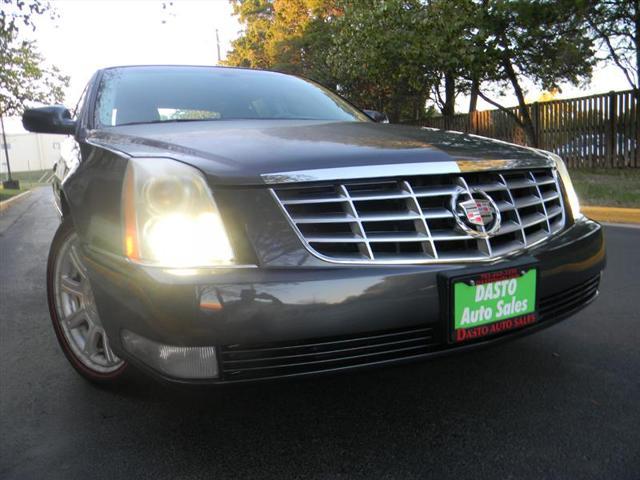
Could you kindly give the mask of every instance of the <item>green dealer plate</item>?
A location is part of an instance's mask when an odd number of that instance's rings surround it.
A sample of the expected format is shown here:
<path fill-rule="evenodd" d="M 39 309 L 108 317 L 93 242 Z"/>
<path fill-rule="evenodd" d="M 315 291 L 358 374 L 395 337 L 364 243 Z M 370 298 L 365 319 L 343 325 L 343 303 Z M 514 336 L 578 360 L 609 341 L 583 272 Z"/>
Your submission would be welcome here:
<path fill-rule="evenodd" d="M 463 342 L 481 338 L 524 327 L 537 321 L 536 304 L 537 270 L 531 267 L 526 268 L 514 268 L 480 274 L 460 280 L 455 280 L 452 285 L 453 342 Z"/>

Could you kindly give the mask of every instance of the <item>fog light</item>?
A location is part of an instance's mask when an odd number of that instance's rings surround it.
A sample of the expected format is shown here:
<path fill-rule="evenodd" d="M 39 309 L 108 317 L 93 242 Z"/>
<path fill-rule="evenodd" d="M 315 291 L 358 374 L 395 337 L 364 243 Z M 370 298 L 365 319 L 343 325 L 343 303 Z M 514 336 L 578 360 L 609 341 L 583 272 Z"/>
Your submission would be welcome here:
<path fill-rule="evenodd" d="M 143 337 L 127 330 L 123 330 L 122 335 L 123 344 L 129 352 L 151 367 L 172 377 L 188 379 L 218 378 L 218 367 L 215 352 L 215 347 L 211 346 L 201 347 L 187 347 L 164 345 Z"/>

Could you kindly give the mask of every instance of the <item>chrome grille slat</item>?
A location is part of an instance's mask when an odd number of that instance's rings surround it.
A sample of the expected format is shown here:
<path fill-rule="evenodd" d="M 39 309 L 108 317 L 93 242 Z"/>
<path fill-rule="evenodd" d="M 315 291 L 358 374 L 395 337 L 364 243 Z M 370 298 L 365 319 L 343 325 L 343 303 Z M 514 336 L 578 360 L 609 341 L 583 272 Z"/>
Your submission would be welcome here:
<path fill-rule="evenodd" d="M 511 221 L 503 223 L 500 229 L 497 233 L 497 235 L 510 233 L 514 232 L 519 231 L 523 228 L 523 226 L 513 221 Z"/>
<path fill-rule="evenodd" d="M 398 192 L 399 193 L 379 194 L 351 194 L 351 201 L 361 201 L 382 200 L 405 199 L 411 198 L 411 194 Z"/>
<path fill-rule="evenodd" d="M 428 208 L 426 209 L 422 209 L 422 216 L 426 219 L 452 218 L 455 217 L 451 211 L 444 208 Z"/>
<path fill-rule="evenodd" d="M 407 211 L 405 212 L 392 213 L 370 214 L 360 215 L 359 217 L 361 222 L 375 222 L 396 221 L 418 220 L 423 216 L 416 212 Z"/>
<path fill-rule="evenodd" d="M 537 179 L 536 182 L 538 186 L 542 186 L 546 185 L 555 184 L 556 182 L 557 181 L 551 176 L 549 177 L 544 179 L 544 180 Z"/>
<path fill-rule="evenodd" d="M 408 202 L 408 206 L 415 212 L 420 212 L 420 218 L 414 222 L 417 231 L 427 236 L 428 243 L 421 243 L 420 245 L 422 250 L 425 254 L 434 258 L 437 258 L 437 254 L 430 230 L 421 207 L 414 193 L 413 188 L 409 182 L 403 181 L 402 185 L 404 190 L 409 193 L 412 197 Z"/>
<path fill-rule="evenodd" d="M 501 212 L 507 212 L 515 210 L 515 206 L 511 203 L 504 201 L 499 201 L 495 203 L 500 211 Z"/>
<path fill-rule="evenodd" d="M 507 254 L 514 250 L 521 249 L 523 246 L 522 242 L 512 241 L 504 244 L 498 247 L 493 249 L 494 255 L 499 256 Z"/>
<path fill-rule="evenodd" d="M 307 223 L 351 223 L 356 221 L 356 219 L 353 215 L 347 214 L 342 215 L 312 215 L 292 216 L 293 221 L 298 224 Z"/>
<path fill-rule="evenodd" d="M 545 196 L 540 189 L 540 187 L 536 184 L 535 187 L 538 195 L 542 200 L 542 208 L 544 213 L 542 222 L 543 220 L 547 226 L 547 231 L 549 232 L 551 231 L 551 227 L 548 214 L 546 207 L 545 202 L 546 201 Z M 532 172 L 529 172 L 529 177 L 536 183 L 536 177 Z M 530 223 L 528 226 L 535 224 L 536 223 Z M 557 192 L 555 195 L 557 199 Z"/>
<path fill-rule="evenodd" d="M 537 186 L 537 182 L 533 179 L 521 179 L 517 180 L 509 181 L 507 187 L 511 190 L 519 189 L 524 188 L 529 188 L 533 187 L 534 188 Z"/>
<path fill-rule="evenodd" d="M 500 182 L 490 182 L 492 183 L 470 184 L 469 183 L 469 187 L 481 190 L 487 192 L 498 191 L 502 191 L 507 190 L 506 186 Z"/>
<path fill-rule="evenodd" d="M 520 228 L 520 235 L 523 243 L 526 248 L 527 244 L 527 239 L 522 226 L 522 223 L 515 199 L 511 190 L 507 190 L 507 194 L 509 198 L 509 202 L 513 208 L 511 209 L 515 214 L 517 224 Z M 500 174 L 499 177 L 501 181 L 505 184 L 507 183 L 504 175 Z"/>
<path fill-rule="evenodd" d="M 337 197 L 326 197 L 310 198 L 290 200 L 284 200 L 281 202 L 285 205 L 301 205 L 306 204 L 329 203 L 336 203 L 348 201 L 345 198 L 336 196 Z"/>
<path fill-rule="evenodd" d="M 348 198 L 348 202 L 349 214 L 356 219 L 355 223 L 351 223 L 352 232 L 366 239 L 366 234 L 363 227 L 361 219 L 357 218 L 358 215 L 353 202 L 350 197 L 350 193 L 344 184 L 339 186 L 340 190 L 343 195 Z M 367 258 L 372 260 L 374 258 L 372 250 L 370 244 L 365 240 L 364 244 L 358 244 L 359 253 L 363 256 L 366 256 Z"/>
<path fill-rule="evenodd" d="M 548 216 L 550 219 L 554 217 L 563 213 L 563 210 L 561 206 L 557 206 L 552 208 L 551 209 L 547 208 Z"/>
<path fill-rule="evenodd" d="M 527 236 L 529 244 L 532 244 L 537 243 L 545 239 L 549 235 L 547 231 L 539 230 Z"/>
<path fill-rule="evenodd" d="M 360 243 L 364 243 L 365 239 L 352 234 L 353 235 L 338 235 L 316 236 L 310 236 L 306 238 L 309 243 L 337 243 L 341 242 Z"/>
<path fill-rule="evenodd" d="M 548 216 L 540 213 L 533 213 L 535 214 L 530 214 L 521 218 L 522 228 L 526 228 L 543 222 L 548 222 Z"/>
<path fill-rule="evenodd" d="M 340 263 L 364 263 L 401 264 L 489 260 L 523 250 L 543 241 L 565 226 L 564 205 L 558 178 L 554 169 L 545 169 L 436 175 L 432 176 L 425 175 L 394 178 L 377 178 L 319 184 L 305 184 L 274 186 L 271 192 L 305 246 L 314 254 L 324 260 Z M 472 191 L 482 191 L 491 197 L 502 216 L 501 228 L 489 238 L 478 238 L 459 231 L 450 204 L 455 193 L 461 200 L 468 199 Z"/>
<path fill-rule="evenodd" d="M 405 234 L 370 234 L 368 237 L 370 242 L 399 242 L 416 241 L 418 242 L 427 241 L 431 238 L 428 234 L 424 233 L 407 233 Z"/>
<path fill-rule="evenodd" d="M 467 240 L 476 240 L 476 239 L 468 235 L 454 231 L 432 231 L 432 237 L 434 241 Z"/>
<path fill-rule="evenodd" d="M 412 187 L 412 191 L 417 198 L 429 197 L 442 196 L 451 196 L 461 189 L 457 186 L 450 186 L 448 187 L 442 186 L 438 187 L 430 188 L 428 190 L 423 188 L 418 188 Z"/>
<path fill-rule="evenodd" d="M 528 195 L 530 196 L 515 199 L 515 206 L 519 209 L 540 204 L 542 203 L 542 199 L 534 195 Z"/>

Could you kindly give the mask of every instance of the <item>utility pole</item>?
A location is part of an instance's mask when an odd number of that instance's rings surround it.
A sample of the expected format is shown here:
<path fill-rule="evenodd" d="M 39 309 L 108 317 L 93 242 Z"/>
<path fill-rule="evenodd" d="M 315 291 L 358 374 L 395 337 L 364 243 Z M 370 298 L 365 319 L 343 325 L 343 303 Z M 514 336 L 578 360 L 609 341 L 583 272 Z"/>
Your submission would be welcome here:
<path fill-rule="evenodd" d="M 220 43 L 218 29 L 216 29 L 215 32 L 216 36 L 217 52 L 217 64 L 219 65 L 221 60 L 220 45 Z"/>
<path fill-rule="evenodd" d="M 8 189 L 19 189 L 19 182 L 12 180 L 9 158 L 8 149 L 3 118 L 3 114 L 0 110 L 0 125 L 2 133 L 2 138 L 4 149 L 6 161 L 8 176 L 8 180 L 3 182 L 2 181 L 3 188 Z"/>

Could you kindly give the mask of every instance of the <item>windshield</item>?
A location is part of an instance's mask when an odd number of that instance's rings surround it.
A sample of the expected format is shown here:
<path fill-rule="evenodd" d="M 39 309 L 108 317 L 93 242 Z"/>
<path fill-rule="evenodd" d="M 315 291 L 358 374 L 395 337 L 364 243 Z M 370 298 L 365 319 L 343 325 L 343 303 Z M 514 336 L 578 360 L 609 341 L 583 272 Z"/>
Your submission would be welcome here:
<path fill-rule="evenodd" d="M 105 70 L 99 89 L 96 108 L 96 122 L 100 127 L 144 123 L 151 123 L 175 121 L 258 119 L 297 119 L 347 121 L 368 121 L 367 117 L 338 96 L 308 80 L 273 72 L 223 68 L 191 67 L 136 67 Z"/>

